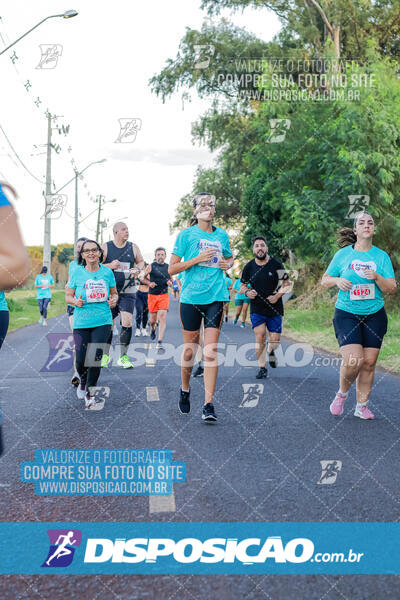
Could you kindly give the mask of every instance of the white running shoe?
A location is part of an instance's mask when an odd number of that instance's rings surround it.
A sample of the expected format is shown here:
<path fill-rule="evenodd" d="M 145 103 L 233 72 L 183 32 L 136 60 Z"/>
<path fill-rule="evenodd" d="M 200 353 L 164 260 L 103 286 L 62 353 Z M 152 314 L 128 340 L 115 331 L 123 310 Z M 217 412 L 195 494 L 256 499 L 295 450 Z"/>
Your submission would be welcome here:
<path fill-rule="evenodd" d="M 86 390 L 82 390 L 80 384 L 77 388 L 77 395 L 78 399 L 85 399 L 86 395 Z"/>
<path fill-rule="evenodd" d="M 95 398 L 88 393 L 86 394 L 85 395 L 85 408 L 86 410 L 91 409 L 95 406 Z"/>
<path fill-rule="evenodd" d="M 141 336 L 141 330 L 140 328 L 136 328 L 135 337 L 137 337 Z"/>
<path fill-rule="evenodd" d="M 42 324 L 43 322 L 43 317 L 41 316 L 38 322 L 38 323 Z"/>
<path fill-rule="evenodd" d="M 47 323 L 44 319 L 43 321 L 43 326 L 46 327 L 47 327 Z"/>

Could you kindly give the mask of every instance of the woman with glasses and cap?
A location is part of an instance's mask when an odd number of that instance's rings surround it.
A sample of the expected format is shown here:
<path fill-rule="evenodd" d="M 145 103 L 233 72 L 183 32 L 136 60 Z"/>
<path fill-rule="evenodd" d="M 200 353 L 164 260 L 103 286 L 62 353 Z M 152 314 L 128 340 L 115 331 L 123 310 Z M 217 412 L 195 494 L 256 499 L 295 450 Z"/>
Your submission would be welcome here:
<path fill-rule="evenodd" d="M 35 280 L 35 286 L 37 289 L 37 298 L 40 314 L 41 315 L 39 321 L 43 326 L 47 326 L 47 309 L 51 299 L 52 295 L 51 288 L 54 288 L 54 280 L 51 274 L 49 274 L 46 266 L 43 266 L 41 270 L 40 274 L 38 274 Z"/>
<path fill-rule="evenodd" d="M 344 228 L 339 231 L 338 242 L 340 249 L 333 258 L 322 279 L 322 285 L 328 288 L 337 286 L 339 290 L 333 321 L 335 333 L 340 347 L 342 358 L 339 389 L 330 406 L 331 415 L 340 416 L 343 412 L 343 408 L 353 382 L 356 381 L 356 391 L 357 401 L 354 416 L 364 419 L 373 419 L 374 415 L 368 407 L 368 403 L 373 383 L 376 364 L 384 336 L 387 330 L 388 319 L 384 307 L 383 293 L 394 293 L 396 286 L 392 264 L 388 254 L 372 244 L 375 227 L 374 220 L 368 212 L 364 211 L 355 216 L 353 228 Z"/>
<path fill-rule="evenodd" d="M 77 397 L 85 400 L 85 408 L 90 409 L 95 408 L 95 390 L 100 373 L 100 368 L 104 347 L 108 340 L 113 323 L 111 309 L 116 305 L 118 298 L 115 279 L 112 270 L 102 265 L 103 257 L 103 251 L 97 242 L 92 240 L 85 240 L 78 254 L 78 267 L 74 270 L 66 286 L 66 302 L 75 307 L 73 315 L 73 329 L 76 353 L 76 368 L 80 378 L 80 384 L 77 390 Z"/>
<path fill-rule="evenodd" d="M 190 390 L 189 383 L 197 348 L 199 343 L 201 325 L 204 320 L 204 370 L 205 402 L 201 418 L 207 422 L 217 421 L 213 401 L 218 369 L 216 351 L 222 322 L 224 302 L 228 301 L 229 295 L 223 273 L 233 265 L 233 259 L 227 232 L 223 229 L 213 225 L 216 203 L 214 195 L 202 193 L 195 196 L 193 203 L 193 215 L 190 226 L 179 233 L 174 247 L 169 265 L 169 272 L 171 276 L 184 272 L 180 301 L 180 312 L 184 341 L 184 351 L 182 356 L 181 387 L 178 406 L 181 413 L 187 415 L 190 411 Z"/>

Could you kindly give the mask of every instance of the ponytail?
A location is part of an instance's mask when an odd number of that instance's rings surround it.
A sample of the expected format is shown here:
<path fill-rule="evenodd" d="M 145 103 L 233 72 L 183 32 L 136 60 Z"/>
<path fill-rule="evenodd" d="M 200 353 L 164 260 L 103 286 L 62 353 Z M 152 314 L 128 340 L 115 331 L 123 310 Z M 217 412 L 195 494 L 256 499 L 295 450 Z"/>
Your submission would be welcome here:
<path fill-rule="evenodd" d="M 189 227 L 193 226 L 197 224 L 198 224 L 198 218 L 193 215 L 190 219 L 189 223 Z"/>
<path fill-rule="evenodd" d="M 343 227 L 345 228 L 340 229 L 337 234 L 337 241 L 339 248 L 343 248 L 349 245 L 355 244 L 357 240 L 357 237 L 352 228 L 347 227 Z"/>

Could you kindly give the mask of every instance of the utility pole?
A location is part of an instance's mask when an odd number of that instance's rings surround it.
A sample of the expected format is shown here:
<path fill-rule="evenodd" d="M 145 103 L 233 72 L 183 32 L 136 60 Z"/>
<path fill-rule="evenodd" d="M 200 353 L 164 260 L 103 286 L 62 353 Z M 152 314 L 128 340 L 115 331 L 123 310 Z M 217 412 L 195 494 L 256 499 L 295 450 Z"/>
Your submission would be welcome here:
<path fill-rule="evenodd" d="M 101 215 L 102 205 L 102 201 L 104 198 L 104 196 L 100 195 L 99 194 L 96 198 L 96 203 L 97 201 L 99 205 L 98 208 L 97 227 L 96 228 L 96 241 L 99 242 L 100 230 L 101 223 L 100 225 Z"/>
<path fill-rule="evenodd" d="M 75 243 L 79 236 L 79 219 L 78 198 L 78 172 L 75 168 L 75 201 L 74 222 L 74 243 Z"/>
<path fill-rule="evenodd" d="M 47 147 L 46 178 L 45 203 L 44 233 L 43 256 L 43 265 L 47 267 L 50 273 L 51 259 L 51 183 L 51 137 L 52 131 L 51 122 L 52 118 L 49 112 L 47 116 L 48 122 Z"/>

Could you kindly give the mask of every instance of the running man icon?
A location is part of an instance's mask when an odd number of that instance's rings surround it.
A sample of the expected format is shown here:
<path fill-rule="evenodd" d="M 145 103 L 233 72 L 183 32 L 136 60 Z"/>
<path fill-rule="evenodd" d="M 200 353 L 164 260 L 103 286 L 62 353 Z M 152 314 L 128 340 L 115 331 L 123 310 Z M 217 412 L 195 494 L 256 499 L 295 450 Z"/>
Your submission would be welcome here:
<path fill-rule="evenodd" d="M 49 530 L 47 531 L 50 541 L 50 548 L 46 559 L 42 567 L 64 567 L 69 566 L 72 562 L 75 550 L 74 546 L 80 546 L 82 535 L 81 530 Z"/>
<path fill-rule="evenodd" d="M 70 360 L 71 358 L 71 353 L 74 344 L 72 335 L 70 335 L 65 339 L 60 339 L 57 344 L 55 348 L 58 352 L 54 356 L 50 362 L 46 366 L 47 370 L 49 370 L 51 365 L 67 359 Z"/>

